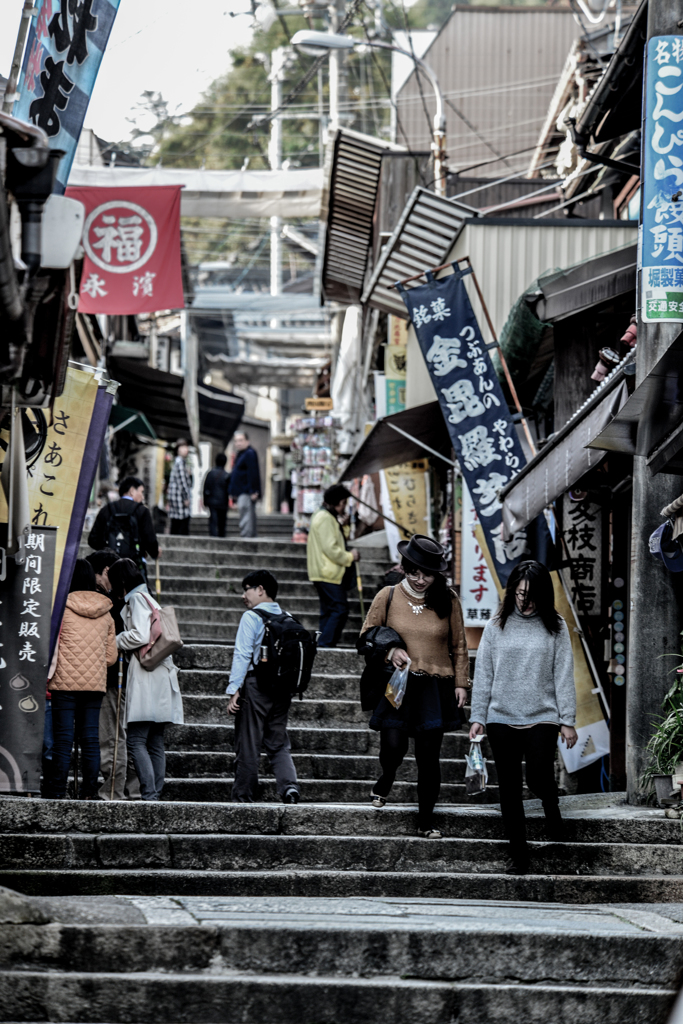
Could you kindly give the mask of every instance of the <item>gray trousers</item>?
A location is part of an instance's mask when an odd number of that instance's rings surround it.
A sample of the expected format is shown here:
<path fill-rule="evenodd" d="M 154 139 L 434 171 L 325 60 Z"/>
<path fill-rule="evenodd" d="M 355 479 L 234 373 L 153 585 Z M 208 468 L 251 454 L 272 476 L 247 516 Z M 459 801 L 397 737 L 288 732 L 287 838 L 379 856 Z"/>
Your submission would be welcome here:
<path fill-rule="evenodd" d="M 128 744 L 140 783 L 141 794 L 144 801 L 159 801 L 164 786 L 166 761 L 164 742 L 164 732 L 166 724 L 147 721 L 128 722 Z"/>
<path fill-rule="evenodd" d="M 104 780 L 99 790 L 99 799 L 111 800 L 111 781 L 116 733 L 117 690 L 108 688 L 102 702 L 99 720 L 100 770 Z M 132 763 L 132 759 L 128 756 L 125 720 L 125 689 L 121 695 L 114 793 L 114 800 L 131 799 L 141 799 L 140 785 Z"/>
<path fill-rule="evenodd" d="M 240 494 L 237 499 L 237 506 L 239 514 L 239 526 L 240 536 L 247 538 L 257 536 L 256 504 L 251 498 L 249 494 Z"/>
<path fill-rule="evenodd" d="M 254 676 L 247 676 L 240 692 L 240 708 L 235 717 L 235 743 L 234 782 L 232 790 L 232 800 L 236 802 L 254 802 L 257 797 L 259 757 L 263 746 L 275 777 L 278 794 L 283 797 L 288 789 L 294 788 L 299 791 L 296 772 L 292 759 L 289 738 L 286 730 L 288 713 L 291 697 L 277 698 L 259 689 Z"/>

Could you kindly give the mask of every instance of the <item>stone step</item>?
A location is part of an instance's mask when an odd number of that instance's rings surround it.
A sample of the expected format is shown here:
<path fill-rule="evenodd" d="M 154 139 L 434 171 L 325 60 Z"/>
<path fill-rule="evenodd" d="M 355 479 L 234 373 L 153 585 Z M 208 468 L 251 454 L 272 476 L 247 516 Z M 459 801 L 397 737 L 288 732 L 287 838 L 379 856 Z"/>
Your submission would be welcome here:
<path fill-rule="evenodd" d="M 231 664 L 233 645 L 226 642 L 219 644 L 206 644 L 189 642 L 173 657 L 178 668 L 192 668 L 225 670 Z M 326 649 L 318 650 L 315 661 L 315 671 L 329 673 L 359 673 L 359 664 L 362 670 L 363 662 L 353 647 L 348 648 Z"/>
<path fill-rule="evenodd" d="M 358 700 L 359 696 L 359 674 L 334 674 L 315 673 L 311 678 L 307 692 L 309 696 Z M 224 670 L 179 670 L 178 677 L 181 690 L 184 694 L 219 694 L 225 691 L 229 681 L 230 669 L 227 665 Z"/>
<path fill-rule="evenodd" d="M 362 710 L 358 700 L 320 700 L 303 698 L 292 700 L 287 720 L 293 725 L 314 722 L 329 727 L 343 728 L 346 724 L 352 725 L 367 724 L 369 713 Z M 224 693 L 220 695 L 190 695 L 183 698 L 184 717 L 187 723 L 212 723 L 219 724 L 227 721 L 228 717 L 227 706 L 229 699 Z"/>
<path fill-rule="evenodd" d="M 241 591 L 241 581 L 250 569 L 246 568 L 243 561 L 235 559 L 233 564 L 223 564 L 209 565 L 197 563 L 188 563 L 174 560 L 172 555 L 162 557 L 160 564 L 160 578 L 162 582 L 162 587 L 166 585 L 166 581 L 176 579 L 189 582 L 193 581 L 199 586 L 212 581 L 225 581 L 233 585 Z M 305 563 L 296 566 L 282 568 L 277 571 L 276 575 L 280 584 L 288 583 L 306 583 L 310 586 L 306 569 Z"/>
<path fill-rule="evenodd" d="M 408 871 L 349 870 L 345 871 L 305 869 L 292 865 L 284 870 L 181 870 L 153 867 L 137 869 L 113 868 L 103 872 L 101 868 L 48 868 L 0 870 L 0 885 L 31 895 L 99 895 L 106 893 L 136 895 L 278 897 L 381 897 L 405 899 L 453 899 L 557 902 L 567 904 L 643 903 L 679 903 L 683 901 L 683 875 L 620 875 L 532 874 L 517 876 L 490 872 Z M 431 847 L 441 841 L 422 840 Z"/>
<path fill-rule="evenodd" d="M 160 573 L 163 594 L 194 594 L 242 597 L 243 592 L 242 583 L 245 573 L 230 575 L 223 573 L 217 576 L 212 570 L 194 575 L 184 575 L 184 567 L 178 567 L 178 573 Z M 286 570 L 277 576 L 279 584 L 278 597 L 279 602 L 300 598 L 311 598 L 318 604 L 318 595 L 313 585 L 302 571 L 296 578 L 294 573 Z M 365 579 L 363 589 L 365 601 L 368 607 L 381 584 L 372 579 Z M 350 597 L 357 595 L 357 588 L 353 587 Z"/>
<path fill-rule="evenodd" d="M 380 776 L 381 770 L 377 757 L 358 755 L 337 755 L 305 752 L 292 754 L 298 778 L 307 786 L 313 780 L 361 780 L 368 783 L 373 782 Z M 219 780 L 233 777 L 234 754 L 225 752 L 170 751 L 166 755 L 167 780 Z M 466 764 L 465 759 L 441 759 L 442 784 L 462 784 L 465 778 Z M 397 771 L 397 783 L 417 782 L 417 769 L 414 757 L 407 757 Z M 270 774 L 267 756 L 262 754 L 258 773 L 262 779 L 267 780 Z M 497 780 L 495 765 L 491 764 L 489 768 L 489 783 L 496 786 Z M 394 788 L 392 795 L 393 802 L 406 802 L 398 797 L 398 791 Z"/>
<path fill-rule="evenodd" d="M 73 833 L 57 835 L 18 834 L 4 837 L 0 854 L 0 875 L 15 870 L 166 869 L 197 872 L 210 871 L 326 872 L 335 875 L 342 873 L 431 873 L 479 875 L 503 874 L 509 847 L 504 840 L 460 839 L 425 840 L 415 837 L 368 837 L 192 835 L 93 835 Z M 668 845 L 635 845 L 590 843 L 560 844 L 548 842 L 531 844 L 531 874 L 582 877 L 670 878 L 679 899 L 683 890 L 680 848 Z"/>
<path fill-rule="evenodd" d="M 195 616 L 204 613 L 204 609 L 198 610 L 187 610 L 188 619 L 183 613 L 182 609 L 177 616 L 183 639 L 188 643 L 209 645 L 213 643 L 225 645 L 233 642 L 236 635 L 239 618 L 238 614 L 234 623 L 198 621 Z M 355 645 L 359 635 L 361 621 L 358 615 L 356 629 L 348 628 L 343 631 L 340 643 L 347 649 L 354 648 L 354 654 L 356 658 Z M 299 616 L 302 625 L 312 633 L 319 628 L 319 620 L 317 616 Z"/>
<path fill-rule="evenodd" d="M 522 984 L 535 981 L 539 960 L 543 959 L 545 983 L 634 985 L 649 989 L 675 986 L 683 951 L 683 932 L 667 919 L 648 913 L 650 924 L 669 925 L 673 934 L 645 932 L 629 920 L 629 910 L 616 905 L 612 913 L 555 906 L 475 907 L 465 901 L 440 900 L 427 906 L 412 902 L 391 904 L 384 900 L 358 901 L 286 899 L 278 905 L 267 899 L 202 900 L 191 897 L 176 901 L 160 898 L 139 902 L 148 917 L 165 920 L 165 924 L 65 924 L 9 926 L 0 933 L 0 965 L 16 970 L 46 969 L 67 973 L 77 965 L 81 973 L 92 975 L 141 970 L 224 977 L 235 971 L 290 975 L 378 978 L 402 975 L 414 979 L 506 984 L 512 977 Z"/>
<path fill-rule="evenodd" d="M 197 834 L 343 836 L 413 836 L 416 825 L 416 807 L 389 804 L 378 813 L 365 802 L 361 805 L 305 804 L 296 805 L 151 802 L 61 801 L 0 797 L 0 816 L 4 837 L 14 833 L 163 834 Z M 575 798 L 560 798 L 569 843 L 612 843 L 670 845 L 682 852 L 680 822 L 664 818 L 662 811 L 644 809 L 609 818 L 597 810 L 570 811 Z M 488 807 L 436 806 L 435 823 L 446 836 L 467 839 L 504 839 L 503 826 L 499 811 Z M 527 812 L 527 829 L 530 841 L 540 841 L 545 837 L 544 819 L 533 805 Z"/>
<path fill-rule="evenodd" d="M 379 752 L 379 733 L 366 729 L 289 726 L 288 733 L 292 751 L 310 754 L 316 752 L 332 755 L 372 755 L 376 758 Z M 226 723 L 222 724 L 188 724 L 166 727 L 165 742 L 167 751 L 202 751 L 229 752 L 234 750 L 234 725 Z M 444 735 L 441 755 L 446 758 L 463 758 L 470 748 L 467 733 L 457 732 Z M 490 759 L 490 752 L 485 745 L 484 754 Z M 491 762 L 489 770 L 495 767 Z"/>
<path fill-rule="evenodd" d="M 57 1019 L 84 1022 L 167 1024 L 172 1021 L 221 1022 L 228 1024 L 299 1024 L 333 1022 L 361 1024 L 378 1018 L 399 1024 L 449 1024 L 455 1020 L 478 1024 L 489 1024 L 493 1021 L 550 1021 L 562 1024 L 664 1024 L 675 997 L 674 989 L 625 987 L 500 984 L 424 980 L 344 978 L 235 973 L 227 977 L 207 973 L 176 975 L 160 972 L 101 973 L 71 972 L 57 975 L 28 971 L 0 973 L 0 993 L 8 1020 L 36 1021 Z"/>
<path fill-rule="evenodd" d="M 184 614 L 189 610 L 217 609 L 230 613 L 230 620 L 238 623 L 245 610 L 241 587 L 239 593 L 226 593 L 208 584 L 200 591 L 177 591 L 169 589 L 163 591 L 163 603 L 174 606 L 179 614 Z M 297 618 L 304 616 L 317 620 L 319 615 L 319 600 L 312 586 L 308 585 L 302 586 L 300 594 L 293 595 L 284 588 L 282 595 L 278 592 L 278 602 L 284 611 L 289 612 Z M 351 592 L 349 601 L 350 617 L 354 622 L 358 619 L 359 627 L 362 623 L 358 598 L 356 592 Z"/>
<path fill-rule="evenodd" d="M 332 803 L 347 804 L 369 804 L 369 792 L 380 773 L 379 766 L 374 775 L 366 780 L 350 779 L 315 779 L 299 778 L 302 802 L 322 804 Z M 164 801 L 228 802 L 231 798 L 232 778 L 167 778 L 162 795 Z M 497 785 L 488 786 L 485 793 L 472 798 L 467 797 L 464 784 L 442 784 L 439 799 L 441 804 L 495 803 L 499 800 Z M 399 804 L 417 802 L 417 786 L 412 782 L 396 782 L 392 790 L 391 799 Z M 277 792 L 274 780 L 266 777 L 260 780 L 259 801 L 281 803 L 281 798 Z"/>

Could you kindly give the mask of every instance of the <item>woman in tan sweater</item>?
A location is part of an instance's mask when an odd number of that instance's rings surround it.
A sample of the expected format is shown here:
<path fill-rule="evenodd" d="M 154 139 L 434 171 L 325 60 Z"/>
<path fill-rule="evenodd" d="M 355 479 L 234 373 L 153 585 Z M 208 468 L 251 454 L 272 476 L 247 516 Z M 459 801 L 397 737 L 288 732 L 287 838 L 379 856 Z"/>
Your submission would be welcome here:
<path fill-rule="evenodd" d="M 52 697 L 52 712 L 54 741 L 51 776 L 45 788 L 46 795 L 53 799 L 65 799 L 68 775 L 75 733 L 79 736 L 83 780 L 79 796 L 83 799 L 96 799 L 100 761 L 99 734 L 99 713 L 106 687 L 107 666 L 114 664 L 118 657 L 114 621 L 110 613 L 112 602 L 97 590 L 94 570 L 87 560 L 77 559 L 53 661 L 54 671 L 48 684 Z"/>
<path fill-rule="evenodd" d="M 461 606 L 457 595 L 448 587 L 443 573 L 447 567 L 442 546 L 426 536 L 417 535 L 398 545 L 406 577 L 401 584 L 381 590 L 374 599 L 361 632 L 384 623 L 398 632 L 407 649 L 393 648 L 386 658 L 397 669 L 412 661 L 403 703 L 396 709 L 384 695 L 371 716 L 369 728 L 380 731 L 380 764 L 383 772 L 370 795 L 375 808 L 383 807 L 395 779 L 396 772 L 407 752 L 409 737 L 413 736 L 418 773 L 418 835 L 424 838 L 441 838 L 441 833 L 433 827 L 433 810 L 440 791 L 441 776 L 439 757 L 444 733 L 458 728 L 463 720 L 462 708 L 466 700 L 468 687 L 468 653 Z"/>

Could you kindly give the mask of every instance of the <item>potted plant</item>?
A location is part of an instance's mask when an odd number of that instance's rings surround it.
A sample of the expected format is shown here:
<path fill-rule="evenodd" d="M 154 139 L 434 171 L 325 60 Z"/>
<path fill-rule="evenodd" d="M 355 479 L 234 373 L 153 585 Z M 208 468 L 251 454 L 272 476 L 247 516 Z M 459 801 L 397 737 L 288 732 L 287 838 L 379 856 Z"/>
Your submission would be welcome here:
<path fill-rule="evenodd" d="M 659 723 L 646 748 L 652 761 L 643 774 L 643 782 L 647 785 L 654 784 L 657 800 L 660 804 L 674 801 L 672 794 L 675 785 L 678 785 L 677 776 L 683 781 L 683 664 L 675 668 L 676 680 L 666 695 L 662 704 L 663 715 L 654 716 Z"/>

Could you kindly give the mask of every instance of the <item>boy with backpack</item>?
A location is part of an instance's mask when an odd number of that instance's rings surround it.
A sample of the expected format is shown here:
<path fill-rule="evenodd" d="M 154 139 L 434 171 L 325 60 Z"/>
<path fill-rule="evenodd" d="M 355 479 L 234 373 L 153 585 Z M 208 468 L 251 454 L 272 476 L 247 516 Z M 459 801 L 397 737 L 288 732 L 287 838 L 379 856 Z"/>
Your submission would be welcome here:
<path fill-rule="evenodd" d="M 100 510 L 88 538 L 88 545 L 96 551 L 107 548 L 114 551 L 118 558 L 131 558 L 146 578 L 145 553 L 154 560 L 161 555 L 150 511 L 144 503 L 144 482 L 137 477 L 127 476 L 119 484 L 120 500 L 109 503 Z"/>
<path fill-rule="evenodd" d="M 259 756 L 263 745 L 275 776 L 278 793 L 286 805 L 299 803 L 299 788 L 287 731 L 287 719 L 292 697 L 297 693 L 301 697 L 309 682 L 316 649 L 311 635 L 291 616 L 283 612 L 276 600 L 278 585 L 276 578 L 268 570 L 255 570 L 243 578 L 243 600 L 247 610 L 242 616 L 236 638 L 229 684 L 227 688 L 229 714 L 235 714 L 235 755 L 232 799 L 236 802 L 254 802 L 257 797 Z"/>

